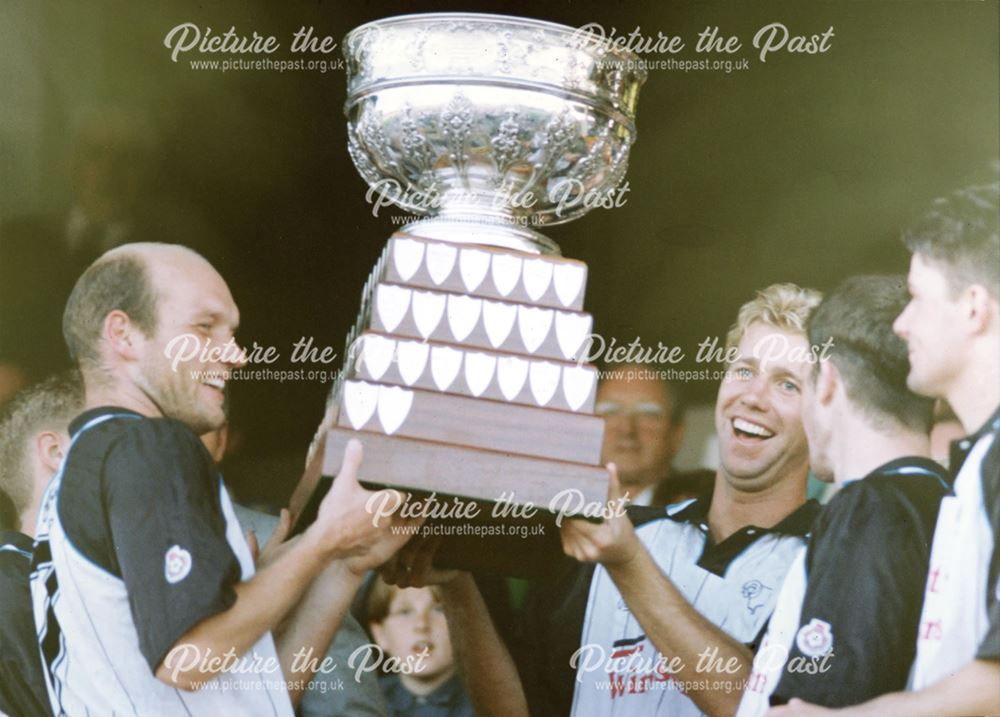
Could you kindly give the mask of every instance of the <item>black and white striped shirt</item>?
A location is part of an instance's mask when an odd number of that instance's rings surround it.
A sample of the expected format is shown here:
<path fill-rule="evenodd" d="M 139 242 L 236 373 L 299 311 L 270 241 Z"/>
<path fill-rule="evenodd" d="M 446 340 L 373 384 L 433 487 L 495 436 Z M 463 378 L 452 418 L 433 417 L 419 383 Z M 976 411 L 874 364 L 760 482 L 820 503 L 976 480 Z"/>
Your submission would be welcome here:
<path fill-rule="evenodd" d="M 710 498 L 706 497 L 667 507 L 661 518 L 644 523 L 635 531 L 659 567 L 696 610 L 733 638 L 748 645 L 756 644 L 773 610 L 779 590 L 794 557 L 801 549 L 819 506 L 811 500 L 771 529 L 748 525 L 716 545 L 711 539 L 707 519 Z M 607 571 L 598 564 L 592 578 L 580 644 L 589 656 L 602 654 L 607 662 L 598 669 L 587 669 L 582 659 L 578 662 L 572 717 L 662 716 L 679 717 L 702 715 L 701 711 L 657 664 L 660 656 L 636 618 L 632 614 Z M 730 690 L 742 690 L 742 685 L 732 684 Z"/>
<path fill-rule="evenodd" d="M 0 533 L 0 713 L 25 717 L 43 717 L 51 714 L 48 703 L 41 662 L 38 652 L 33 620 L 29 584 L 29 572 L 32 554 L 32 538 L 13 530 Z"/>
<path fill-rule="evenodd" d="M 174 688 L 157 679 L 155 671 L 179 640 L 201 621 L 229 608 L 235 601 L 234 585 L 253 576 L 253 561 L 224 486 L 199 438 L 179 421 L 162 418 L 152 419 L 114 407 L 89 410 L 70 423 L 72 442 L 64 462 L 42 500 L 30 579 L 34 614 L 50 700 L 55 715 L 233 715 L 291 717 L 293 713 L 271 635 L 266 632 L 242 659 L 220 663 L 224 671 L 193 693 Z M 187 661 L 220 656 L 198 654 L 189 649 L 182 654 Z"/>
<path fill-rule="evenodd" d="M 972 435 L 953 443 L 950 464 L 955 471 L 954 494 L 943 499 L 935 533 L 917 643 L 917 656 L 910 677 L 910 688 L 916 690 L 933 684 L 975 659 L 1000 660 L 1000 554 L 995 548 L 1000 531 L 1000 412 L 999 408 L 981 429 Z"/>

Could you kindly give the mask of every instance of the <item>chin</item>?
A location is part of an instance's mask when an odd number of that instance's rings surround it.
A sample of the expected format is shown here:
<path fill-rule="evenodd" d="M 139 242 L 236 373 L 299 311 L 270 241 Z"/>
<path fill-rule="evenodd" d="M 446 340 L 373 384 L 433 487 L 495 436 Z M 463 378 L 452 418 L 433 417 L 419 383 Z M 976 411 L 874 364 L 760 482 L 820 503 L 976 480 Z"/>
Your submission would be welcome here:
<path fill-rule="evenodd" d="M 920 375 L 914 374 L 911 369 L 911 372 L 907 378 L 907 386 L 912 392 L 922 396 L 940 398 L 944 396 L 944 392 L 939 389 L 936 382 Z"/>
<path fill-rule="evenodd" d="M 179 413 L 172 416 L 186 425 L 194 432 L 199 435 L 221 428 L 225 421 L 225 417 L 220 410 L 217 415 L 211 412 L 206 411 L 196 412 L 191 412 Z"/>
<path fill-rule="evenodd" d="M 722 463 L 723 469 L 730 479 L 730 483 L 745 489 L 749 489 L 755 487 L 760 488 L 767 487 L 759 482 L 768 473 L 773 463 L 764 463 L 760 461 L 751 463 Z"/>

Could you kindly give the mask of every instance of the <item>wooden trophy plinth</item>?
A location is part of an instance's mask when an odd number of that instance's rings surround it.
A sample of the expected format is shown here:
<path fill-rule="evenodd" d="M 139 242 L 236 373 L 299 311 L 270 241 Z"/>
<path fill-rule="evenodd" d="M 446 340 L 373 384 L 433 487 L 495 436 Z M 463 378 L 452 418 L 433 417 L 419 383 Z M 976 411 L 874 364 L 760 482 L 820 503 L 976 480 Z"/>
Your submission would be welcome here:
<path fill-rule="evenodd" d="M 541 575 L 556 554 L 561 554 L 556 516 L 591 515 L 605 503 L 608 474 L 599 464 L 604 424 L 593 412 L 598 372 L 583 360 L 590 343 L 592 318 L 581 311 L 587 268 L 582 262 L 485 246 L 457 244 L 398 235 L 391 239 L 366 284 L 358 321 L 348 337 L 344 370 L 333 391 L 331 409 L 323 425 L 323 449 L 315 452 L 292 500 L 292 510 L 308 523 L 310 503 L 318 505 L 317 488 L 338 471 L 347 441 L 354 436 L 365 446 L 359 480 L 373 487 L 392 487 L 407 492 L 428 518 L 422 533 L 443 538 L 435 564 L 509 575 Z"/>

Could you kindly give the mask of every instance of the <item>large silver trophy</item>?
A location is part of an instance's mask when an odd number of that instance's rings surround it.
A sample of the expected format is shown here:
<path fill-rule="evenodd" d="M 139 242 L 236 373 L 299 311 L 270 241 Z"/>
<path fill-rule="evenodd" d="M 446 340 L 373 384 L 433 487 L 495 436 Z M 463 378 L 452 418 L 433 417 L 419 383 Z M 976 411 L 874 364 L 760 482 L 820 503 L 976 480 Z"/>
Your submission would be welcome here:
<path fill-rule="evenodd" d="M 366 448 L 361 478 L 373 483 L 482 501 L 487 504 L 529 505 L 548 514 L 590 514 L 604 502 L 608 478 L 599 464 L 603 422 L 593 414 L 597 371 L 584 361 L 591 334 L 592 318 L 582 310 L 587 265 L 561 257 L 557 245 L 532 227 L 570 221 L 602 201 L 622 181 L 635 134 L 635 106 L 645 74 L 634 56 L 611 48 L 589 33 L 531 19 L 462 13 L 403 16 L 370 23 L 349 32 L 344 43 L 348 74 L 346 106 L 350 157 L 369 186 L 369 202 L 391 203 L 418 217 L 395 232 L 365 285 L 359 319 L 348 337 L 345 370 L 334 391 L 322 473 L 335 474 L 348 438 L 359 435 Z"/>

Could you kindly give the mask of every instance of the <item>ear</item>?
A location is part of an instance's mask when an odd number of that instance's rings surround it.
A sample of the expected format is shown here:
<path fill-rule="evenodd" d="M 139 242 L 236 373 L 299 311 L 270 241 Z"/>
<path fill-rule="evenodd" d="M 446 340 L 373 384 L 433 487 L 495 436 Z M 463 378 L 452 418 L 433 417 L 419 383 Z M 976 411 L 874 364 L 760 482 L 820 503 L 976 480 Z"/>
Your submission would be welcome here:
<path fill-rule="evenodd" d="M 824 359 L 820 359 L 818 366 L 818 374 L 815 378 L 816 383 L 815 390 L 815 399 L 819 405 L 825 406 L 829 406 L 832 402 L 836 393 L 842 384 L 842 380 L 839 371 L 832 361 Z"/>
<path fill-rule="evenodd" d="M 143 338 L 138 330 L 132 325 L 129 317 L 125 312 L 118 310 L 113 310 L 105 317 L 102 327 L 101 338 L 110 346 L 113 353 L 125 360 L 135 360 L 138 356 L 137 348 L 139 338 Z"/>
<path fill-rule="evenodd" d="M 49 471 L 53 474 L 58 471 L 64 456 L 64 446 L 65 438 L 57 432 L 51 431 L 44 431 L 36 435 L 34 443 L 35 451 L 40 461 L 45 467 Z"/>
<path fill-rule="evenodd" d="M 972 284 L 965 289 L 962 298 L 966 316 L 970 322 L 972 333 L 981 334 L 988 330 L 992 322 L 996 320 L 998 309 L 998 302 L 989 293 L 985 287 L 979 284 Z"/>

